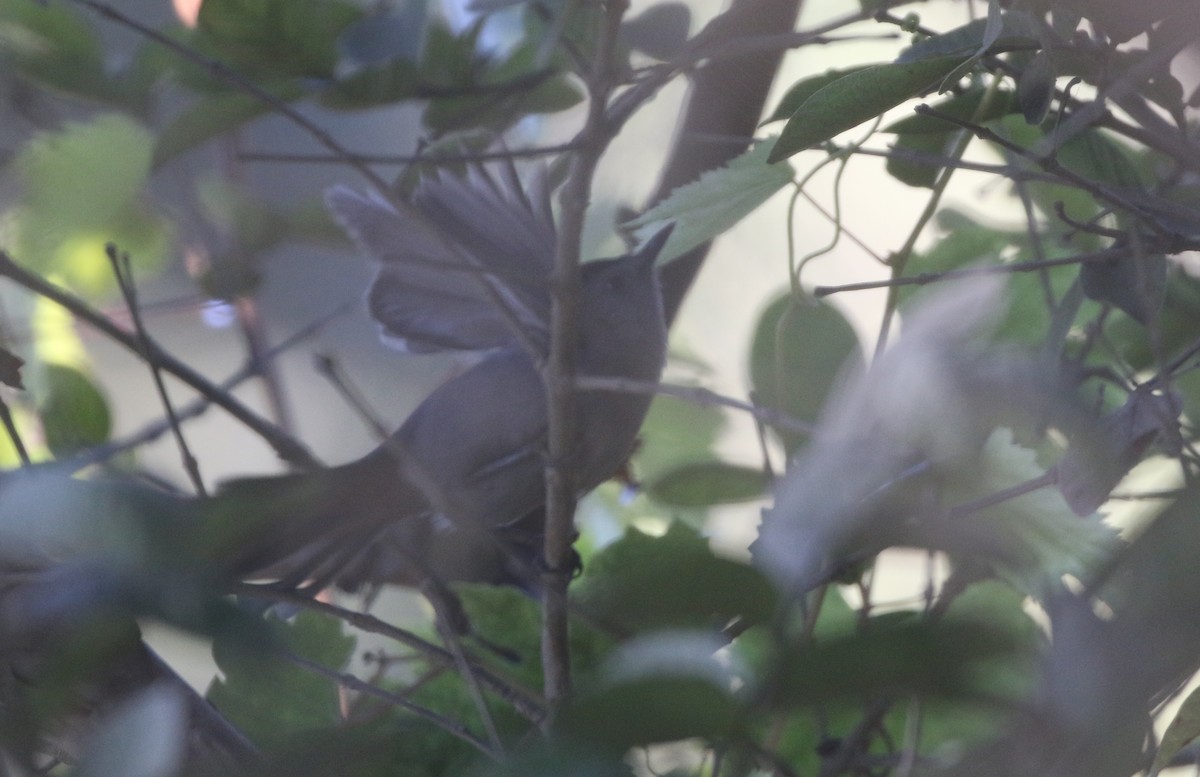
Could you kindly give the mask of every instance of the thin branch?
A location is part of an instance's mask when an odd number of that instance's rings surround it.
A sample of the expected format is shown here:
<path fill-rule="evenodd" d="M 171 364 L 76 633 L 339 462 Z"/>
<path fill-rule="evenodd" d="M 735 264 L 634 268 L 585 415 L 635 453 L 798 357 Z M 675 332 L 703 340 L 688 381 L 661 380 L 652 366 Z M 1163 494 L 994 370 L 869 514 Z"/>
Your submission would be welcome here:
<path fill-rule="evenodd" d="M 258 415 L 186 364 L 152 343 L 144 350 L 138 338 L 122 330 L 78 297 L 17 264 L 6 252 L 0 250 L 0 277 L 5 277 L 35 294 L 46 298 L 63 307 L 76 317 L 138 356 L 144 356 L 154 365 L 177 378 L 214 404 L 222 408 L 269 444 L 281 458 L 293 464 L 307 468 L 317 468 L 319 463 L 304 445 L 281 429 Z"/>
<path fill-rule="evenodd" d="M 371 684 L 352 674 L 337 671 L 292 653 L 284 653 L 283 658 L 294 665 L 333 681 L 344 688 L 365 694 L 402 708 L 425 720 L 430 722 L 452 735 L 471 745 L 493 759 L 497 760 L 502 756 L 485 742 L 473 734 L 460 722 L 417 704 L 400 695 L 383 689 Z"/>
<path fill-rule="evenodd" d="M 287 603 L 334 617 L 361 631 L 381 635 L 419 652 L 424 658 L 446 668 L 455 668 L 454 656 L 445 649 L 409 631 L 393 625 L 371 615 L 317 600 L 299 593 L 264 584 L 239 583 L 231 586 L 230 593 L 268 601 Z M 544 705 L 533 694 L 496 675 L 476 660 L 471 658 L 473 669 L 481 683 L 511 706 L 520 714 L 535 724 L 540 724 L 546 716 Z"/>
<path fill-rule="evenodd" d="M 408 155 L 351 153 L 352 157 L 364 163 L 383 165 L 402 165 L 421 164 L 426 165 L 479 163 L 496 160 L 550 156 L 578 150 L 574 144 L 565 143 L 556 145 L 521 149 L 509 149 L 461 153 L 438 152 L 431 154 L 414 154 Z M 344 164 L 344 157 L 328 154 L 284 153 L 259 151 L 242 151 L 237 155 L 240 160 L 250 162 L 301 163 L 322 164 Z"/>
<path fill-rule="evenodd" d="M 171 429 L 185 470 L 197 495 L 203 497 L 207 495 L 197 460 L 191 450 L 182 431 L 180 422 L 163 380 L 162 369 L 150 356 L 154 344 L 145 326 L 140 309 L 128 254 L 119 252 L 115 245 L 108 243 L 105 249 L 126 304 L 142 350 L 143 361 L 149 366 L 151 375 Z"/>

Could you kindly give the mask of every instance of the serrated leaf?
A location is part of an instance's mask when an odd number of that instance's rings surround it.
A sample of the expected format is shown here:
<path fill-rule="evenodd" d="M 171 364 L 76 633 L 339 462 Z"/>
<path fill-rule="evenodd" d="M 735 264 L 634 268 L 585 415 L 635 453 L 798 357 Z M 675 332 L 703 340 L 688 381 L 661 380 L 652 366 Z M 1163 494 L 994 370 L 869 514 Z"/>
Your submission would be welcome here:
<path fill-rule="evenodd" d="M 742 563 L 716 556 L 704 538 L 684 524 L 675 521 L 663 536 L 655 538 L 630 528 L 622 539 L 599 552 L 588 562 L 584 576 L 572 590 L 572 596 L 580 610 L 598 623 L 611 624 L 623 632 L 673 628 L 717 629 L 739 615 L 749 623 L 762 622 L 773 613 L 775 598 L 774 590 L 760 572 Z"/>
<path fill-rule="evenodd" d="M 862 362 L 857 334 L 834 305 L 806 297 L 798 298 L 788 294 L 773 301 L 759 318 L 750 350 L 750 378 L 757 403 L 802 421 L 815 422 L 842 368 L 852 361 Z M 793 430 L 777 428 L 789 451 L 796 449 L 807 437 Z"/>
<path fill-rule="evenodd" d="M 643 487 L 651 498 L 668 505 L 680 507 L 705 507 L 720 504 L 743 502 L 759 498 L 764 495 L 769 485 L 769 478 L 759 469 L 738 466 L 717 461 L 686 464 L 664 473 Z"/>
<path fill-rule="evenodd" d="M 720 169 L 704 173 L 699 180 L 676 189 L 664 200 L 628 224 L 637 230 L 643 240 L 667 222 L 675 222 L 675 228 L 659 255 L 658 261 L 661 265 L 722 234 L 760 206 L 792 180 L 793 170 L 789 165 L 770 165 L 767 160 L 772 153 L 773 141 L 767 140 L 759 143 Z"/>
<path fill-rule="evenodd" d="M 938 86 L 965 61 L 961 56 L 919 60 L 914 62 L 881 64 L 847 75 L 820 89 L 805 101 L 791 117 L 767 159 L 772 164 L 855 127 L 910 99 Z"/>

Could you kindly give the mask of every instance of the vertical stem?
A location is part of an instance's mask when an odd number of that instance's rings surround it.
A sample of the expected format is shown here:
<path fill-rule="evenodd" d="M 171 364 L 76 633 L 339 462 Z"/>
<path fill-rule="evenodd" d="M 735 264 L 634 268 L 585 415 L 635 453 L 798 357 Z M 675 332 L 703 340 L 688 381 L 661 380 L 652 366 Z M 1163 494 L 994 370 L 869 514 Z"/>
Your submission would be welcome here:
<path fill-rule="evenodd" d="M 578 306 L 581 290 L 579 265 L 582 231 L 596 165 L 612 134 L 604 118 L 611 87 L 611 55 L 621 18 L 628 6 L 628 0 L 607 0 L 604 32 L 599 42 L 589 82 L 589 108 L 586 123 L 573 144 L 578 148 L 560 198 L 561 209 L 553 284 L 550 352 L 545 374 L 548 406 L 548 464 L 546 474 L 547 499 L 544 548 L 542 652 L 544 691 L 551 710 L 546 725 L 553 724 L 553 710 L 571 691 L 567 593 L 571 575 L 571 548 L 575 535 L 573 520 L 576 498 L 571 459 L 577 434 L 575 423 L 573 377 L 579 337 Z"/>

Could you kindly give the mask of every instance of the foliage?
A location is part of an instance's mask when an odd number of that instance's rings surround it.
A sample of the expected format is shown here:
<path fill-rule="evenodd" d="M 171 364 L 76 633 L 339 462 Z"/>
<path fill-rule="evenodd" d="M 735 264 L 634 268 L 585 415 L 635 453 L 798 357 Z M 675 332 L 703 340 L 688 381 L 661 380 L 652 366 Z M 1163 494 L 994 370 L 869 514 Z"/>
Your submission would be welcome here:
<path fill-rule="evenodd" d="M 330 161 L 392 193 L 410 191 L 416 177 L 509 149 L 495 139 L 550 113 L 583 129 L 549 167 L 568 193 L 631 113 L 670 82 L 735 62 L 761 41 L 725 40 L 720 18 L 689 38 L 692 9 L 665 1 L 623 21 L 624 3 L 478 1 L 475 21 L 454 27 L 425 3 L 352 3 L 345 0 L 206 0 L 194 25 L 149 26 L 115 2 L 0 0 L 0 101 L 21 126 L 7 130 L 4 169 L 18 196 L 2 204 L 0 276 L 33 293 L 5 301 L 0 506 L 0 757 L 17 769 L 38 769 L 47 755 L 73 761 L 77 774 L 622 775 L 650 773 L 658 759 L 679 756 L 673 775 L 983 774 L 1126 775 L 1164 767 L 1198 737 L 1194 692 L 1175 717 L 1162 707 L 1198 669 L 1196 418 L 1200 411 L 1200 150 L 1194 140 L 1200 92 L 1187 96 L 1180 75 L 1200 29 L 1189 1 L 999 0 L 925 4 L 864 0 L 828 26 L 772 44 L 800 47 L 899 31 L 890 55 L 798 79 L 763 113 L 770 136 L 624 223 L 629 234 L 675 221 L 663 280 L 682 296 L 681 268 L 781 190 L 793 194 L 792 220 L 817 218 L 799 201 L 829 199 L 821 169 L 833 166 L 832 246 L 800 258 L 794 244 L 774 255 L 788 290 L 763 303 L 746 350 L 747 397 L 716 396 L 693 362 L 694 386 L 669 386 L 656 399 L 632 465 L 644 484 L 632 505 L 602 489 L 586 506 L 622 528 L 607 544 L 584 524 L 582 571 L 570 594 L 570 696 L 557 696 L 541 655 L 556 636 L 530 592 L 469 582 L 422 587 L 435 614 L 399 625 L 313 599 L 301 585 L 253 588 L 204 549 L 205 501 L 153 489 L 137 477 L 148 463 L 109 447 L 114 413 L 90 366 L 96 350 L 61 312 L 64 307 L 161 373 L 170 373 L 303 464 L 303 447 L 152 343 L 140 320 L 137 288 L 200 243 L 206 262 L 190 268 L 199 295 L 240 304 L 247 336 L 267 252 L 287 242 L 324 249 L 341 238 L 312 190 L 282 207 L 228 169 L 195 176 L 188 163 L 219 148 L 236 159 L 235 134 L 264 119 L 289 123 Z M 882 259 L 882 280 L 806 289 L 806 266 L 834 260 L 872 213 L 854 209 L 842 172 L 879 163 L 877 169 L 923 208 Z M 211 639 L 220 674 L 201 703 L 140 645 L 136 624 L 154 619 Z M 390 182 L 371 158 L 349 151 L 350 119 L 403 106 L 420 113 L 417 159 Z M 880 328 L 866 348 L 832 296 L 884 288 Z M 896 558 L 922 559 L 929 569 L 920 596 L 893 602 L 876 585 Z M 741 412 L 754 418 L 762 461 L 739 460 L 719 444 Z M 247 483 L 220 512 L 252 530 L 270 492 Z M 749 547 L 717 547 L 704 531 L 716 515 L 754 527 Z M 185 220 L 155 195 L 167 180 L 182 180 L 196 206 Z M 968 176 L 1004 207 L 987 213 L 953 188 Z M 116 57 L 101 25 L 114 22 L 140 44 Z M 1134 526 L 1118 526 L 1111 516 L 1126 500 L 1150 504 Z M 130 312 L 127 330 L 100 314 L 120 290 Z M 1161 746 L 1145 733 L 1154 714 L 1169 724 Z M 1137 492 L 1146 472 L 1169 484 L 1164 493 Z M 10 341 L 22 318 L 32 322 L 31 343 Z M 541 526 L 512 544 L 542 548 Z M 681 146 L 712 129 L 681 126 Z M 318 492 L 290 488 L 290 508 Z M 92 478 L 97 461 L 121 478 Z M 367 633 L 389 641 L 364 653 Z"/>

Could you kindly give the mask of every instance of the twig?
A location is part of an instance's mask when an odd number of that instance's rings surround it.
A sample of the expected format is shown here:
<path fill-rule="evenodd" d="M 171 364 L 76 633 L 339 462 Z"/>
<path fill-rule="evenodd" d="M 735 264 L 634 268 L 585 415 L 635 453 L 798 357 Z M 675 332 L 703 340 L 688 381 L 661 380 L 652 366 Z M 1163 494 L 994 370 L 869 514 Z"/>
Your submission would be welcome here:
<path fill-rule="evenodd" d="M 497 760 L 501 756 L 485 742 L 473 734 L 461 723 L 417 704 L 398 694 L 382 689 L 363 680 L 352 674 L 337 671 L 292 653 L 284 653 L 283 658 L 294 665 L 331 680 L 345 688 L 363 693 L 402 708 L 425 720 L 430 722 L 452 735 L 466 742 L 490 757 Z"/>
<path fill-rule="evenodd" d="M 426 165 L 478 163 L 501 159 L 526 158 L 555 155 L 574 151 L 577 147 L 570 143 L 523 149 L 508 149 L 467 153 L 456 153 L 440 152 L 433 154 L 413 154 L 409 155 L 350 153 L 352 157 L 364 163 L 383 165 L 400 165 L 421 164 Z M 237 155 L 242 161 L 257 162 L 330 164 L 344 164 L 344 157 L 329 154 L 282 153 L 258 151 L 242 151 Z"/>
<path fill-rule="evenodd" d="M 999 275 L 1034 271 L 1066 265 L 1108 261 L 1127 257 L 1130 250 L 1126 247 L 1113 247 L 1093 252 L 1062 258 L 966 268 L 934 273 L 924 273 L 912 276 L 831 286 L 820 286 L 813 289 L 814 296 L 823 297 L 842 292 L 927 284 L 983 275 Z M 1181 250 L 1200 250 L 1200 240 L 1192 241 L 1195 247 Z"/>
<path fill-rule="evenodd" d="M 32 462 L 18 430 L 15 425 L 10 409 L 7 403 L 0 399 L 0 420 L 5 428 L 19 459 L 23 466 L 29 466 Z"/>
<path fill-rule="evenodd" d="M 281 458 L 293 464 L 307 468 L 316 468 L 320 464 L 301 443 L 278 427 L 258 415 L 189 366 L 151 342 L 145 350 L 137 338 L 122 330 L 105 317 L 73 294 L 18 265 L 6 252 L 0 250 L 0 277 L 5 277 L 32 292 L 56 303 L 78 318 L 124 347 L 182 381 L 208 400 L 220 407 L 267 442 Z"/>
<path fill-rule="evenodd" d="M 369 614 L 348 609 L 270 585 L 241 583 L 231 586 L 230 592 L 248 597 L 291 604 L 338 618 L 356 629 L 386 637 L 415 650 L 427 659 L 447 668 L 455 668 L 454 657 L 445 649 L 407 630 L 400 628 Z M 545 718 L 545 710 L 541 702 L 532 694 L 497 676 L 484 666 L 473 660 L 472 667 L 480 681 L 531 722 L 538 724 Z"/>
<path fill-rule="evenodd" d="M 548 405 L 548 464 L 546 470 L 546 518 L 544 548 L 547 569 L 543 576 L 543 613 L 542 654 L 545 694 L 552 708 L 568 695 L 571 688 L 567 590 L 571 577 L 575 491 L 569 464 L 575 442 L 574 393 L 575 350 L 577 345 L 580 286 L 580 254 L 583 226 L 596 165 L 616 129 L 605 117 L 612 86 L 611 57 L 622 17 L 628 6 L 628 0 L 606 0 L 604 27 L 588 79 L 588 115 L 574 142 L 580 147 L 573 157 L 569 176 L 560 197 L 561 213 L 553 279 L 550 352 L 545 375 Z"/>
<path fill-rule="evenodd" d="M 331 384 L 341 397 L 357 414 L 379 440 L 385 440 L 391 432 L 386 428 L 369 406 L 362 394 L 348 379 L 336 358 L 327 353 L 316 353 L 313 358 L 314 368 Z"/>
<path fill-rule="evenodd" d="M 119 287 L 125 300 L 136 333 L 141 346 L 143 359 L 148 366 L 182 460 L 183 465 L 197 495 L 203 497 L 208 495 L 200 473 L 198 463 L 183 434 L 180 422 L 163 380 L 161 367 L 150 356 L 153 344 L 142 318 L 128 254 L 119 252 L 114 244 L 110 243 L 105 246 L 106 255 L 111 264 Z"/>

